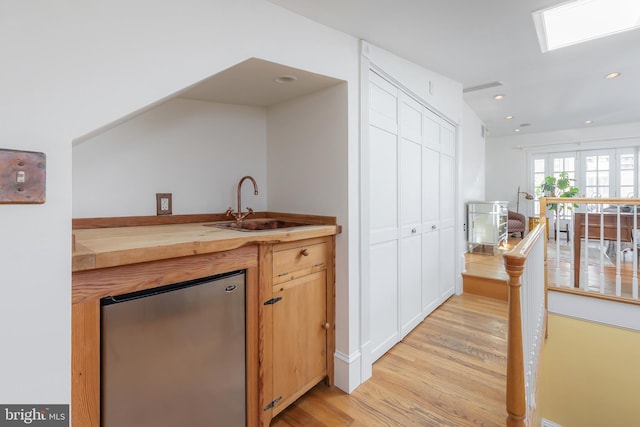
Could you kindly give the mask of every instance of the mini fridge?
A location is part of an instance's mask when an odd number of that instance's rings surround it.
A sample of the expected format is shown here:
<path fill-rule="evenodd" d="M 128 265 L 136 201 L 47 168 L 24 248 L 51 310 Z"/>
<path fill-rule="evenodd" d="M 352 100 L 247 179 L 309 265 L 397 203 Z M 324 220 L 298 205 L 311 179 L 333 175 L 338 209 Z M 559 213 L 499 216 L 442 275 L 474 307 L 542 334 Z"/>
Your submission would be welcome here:
<path fill-rule="evenodd" d="M 245 271 L 230 273 L 129 294 L 103 298 L 101 302 L 102 355 L 101 364 L 101 387 L 102 427 L 239 427 L 246 426 L 245 285 Z"/>

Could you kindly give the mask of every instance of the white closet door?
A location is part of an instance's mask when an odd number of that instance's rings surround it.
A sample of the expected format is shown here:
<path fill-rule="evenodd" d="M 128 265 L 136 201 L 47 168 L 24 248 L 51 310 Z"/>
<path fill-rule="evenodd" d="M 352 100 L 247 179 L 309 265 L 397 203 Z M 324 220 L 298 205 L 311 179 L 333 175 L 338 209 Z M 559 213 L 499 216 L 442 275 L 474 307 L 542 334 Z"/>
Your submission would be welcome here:
<path fill-rule="evenodd" d="M 384 354 L 449 296 L 453 293 L 455 279 L 455 129 L 413 98 L 374 72 L 370 72 L 369 88 L 368 169 L 368 203 L 364 208 L 368 217 L 368 254 L 367 261 L 369 308 L 369 333 L 366 360 L 374 361 Z"/>
<path fill-rule="evenodd" d="M 423 226 L 423 262 L 422 301 L 422 310 L 425 316 L 436 308 L 439 304 L 439 283 L 441 279 L 440 262 L 440 209 L 439 205 L 441 188 L 440 179 L 440 119 L 424 107 L 423 112 L 423 146 L 422 150 L 423 168 L 423 189 L 422 194 L 423 216 L 422 220 Z"/>
<path fill-rule="evenodd" d="M 370 73 L 369 158 L 369 204 L 368 208 L 369 222 L 369 251 L 370 337 L 372 345 L 371 360 L 376 360 L 398 342 L 398 300 L 399 296 L 398 279 L 398 124 L 397 116 L 398 112 L 397 88 L 373 73 Z"/>
<path fill-rule="evenodd" d="M 423 320 L 421 303 L 422 285 L 422 167 L 422 106 L 406 94 L 401 94 L 400 115 L 400 204 L 400 259 L 399 263 L 400 271 L 399 283 L 400 299 L 400 338 L 402 338 Z"/>

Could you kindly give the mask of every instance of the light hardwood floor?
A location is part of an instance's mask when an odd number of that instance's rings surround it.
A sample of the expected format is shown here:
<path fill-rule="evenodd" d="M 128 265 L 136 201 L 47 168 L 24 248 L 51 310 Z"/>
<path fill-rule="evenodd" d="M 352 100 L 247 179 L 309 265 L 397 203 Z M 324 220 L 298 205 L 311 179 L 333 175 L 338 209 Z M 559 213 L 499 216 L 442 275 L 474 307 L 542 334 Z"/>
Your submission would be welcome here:
<path fill-rule="evenodd" d="M 481 296 L 464 294 L 449 299 L 391 350 L 374 364 L 372 377 L 349 395 L 334 387 L 328 387 L 323 384 L 317 386 L 273 420 L 273 427 L 300 426 L 315 426 L 319 427 L 352 426 L 366 427 L 379 426 L 504 426 L 506 417 L 505 398 L 507 306 L 505 302 Z"/>

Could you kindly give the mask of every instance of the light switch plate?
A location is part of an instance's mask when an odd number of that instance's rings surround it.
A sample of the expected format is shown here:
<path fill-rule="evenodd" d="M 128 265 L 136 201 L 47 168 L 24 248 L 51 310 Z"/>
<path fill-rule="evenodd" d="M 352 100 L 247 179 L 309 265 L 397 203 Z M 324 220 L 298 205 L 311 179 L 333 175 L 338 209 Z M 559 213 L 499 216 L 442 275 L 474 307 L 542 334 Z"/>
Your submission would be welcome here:
<path fill-rule="evenodd" d="M 172 193 L 156 193 L 157 211 L 157 215 L 172 215 Z"/>
<path fill-rule="evenodd" d="M 38 152 L 21 151 L 5 149 L 0 149 L 0 204 L 41 204 L 45 202 L 46 198 L 45 192 L 46 184 L 46 157 L 44 153 Z"/>

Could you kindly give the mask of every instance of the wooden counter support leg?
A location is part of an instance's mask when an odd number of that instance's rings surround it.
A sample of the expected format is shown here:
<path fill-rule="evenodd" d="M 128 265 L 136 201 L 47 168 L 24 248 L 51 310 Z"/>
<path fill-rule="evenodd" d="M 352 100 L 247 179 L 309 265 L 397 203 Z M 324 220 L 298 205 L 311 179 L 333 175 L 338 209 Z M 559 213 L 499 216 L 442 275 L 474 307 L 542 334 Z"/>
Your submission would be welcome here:
<path fill-rule="evenodd" d="M 73 427 L 100 427 L 100 300 L 94 300 L 72 305 L 72 395 L 71 418 Z"/>

